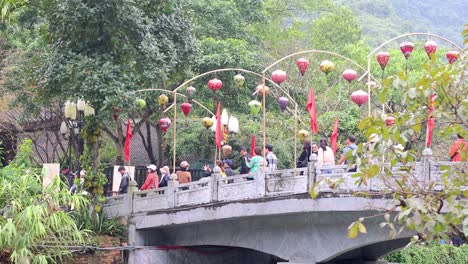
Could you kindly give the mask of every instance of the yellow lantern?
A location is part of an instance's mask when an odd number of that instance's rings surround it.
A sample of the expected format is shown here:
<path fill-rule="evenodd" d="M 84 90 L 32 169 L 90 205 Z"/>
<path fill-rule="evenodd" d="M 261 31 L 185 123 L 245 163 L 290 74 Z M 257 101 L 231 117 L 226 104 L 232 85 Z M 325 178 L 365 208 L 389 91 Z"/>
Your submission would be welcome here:
<path fill-rule="evenodd" d="M 334 65 L 331 61 L 325 60 L 322 62 L 321 62 L 320 66 L 320 70 L 325 73 L 327 74 L 333 71 L 334 71 L 335 66 Z"/>
<path fill-rule="evenodd" d="M 305 130 L 299 130 L 298 133 L 298 137 L 301 142 L 304 142 L 306 138 L 307 139 L 309 135 L 309 132 Z"/>
<path fill-rule="evenodd" d="M 161 107 L 165 108 L 169 100 L 169 99 L 165 94 L 161 94 L 158 98 L 158 103 Z"/>
<path fill-rule="evenodd" d="M 202 124 L 206 129 L 207 127 L 207 129 L 212 127 L 213 126 L 213 122 L 211 118 L 207 117 L 206 117 L 202 119 Z"/>

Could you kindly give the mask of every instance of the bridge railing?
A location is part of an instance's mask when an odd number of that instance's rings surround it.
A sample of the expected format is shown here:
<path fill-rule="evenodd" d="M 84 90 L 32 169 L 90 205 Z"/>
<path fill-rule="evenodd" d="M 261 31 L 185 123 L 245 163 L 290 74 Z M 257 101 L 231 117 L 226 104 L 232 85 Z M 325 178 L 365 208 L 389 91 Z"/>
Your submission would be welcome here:
<path fill-rule="evenodd" d="M 171 179 L 166 187 L 109 197 L 103 209 L 111 216 L 116 216 L 143 213 L 147 212 L 209 203 L 224 202 L 294 194 L 307 193 L 315 183 L 320 183 L 319 191 L 323 193 L 331 192 L 338 193 L 347 193 L 357 191 L 380 191 L 385 190 L 390 182 L 401 177 L 407 177 L 411 174 L 416 180 L 413 184 L 419 184 L 431 181 L 432 183 L 436 182 L 435 190 L 443 188 L 442 175 L 446 170 L 446 166 L 467 166 L 462 164 L 430 161 L 425 163 L 419 162 L 393 165 L 381 163 L 381 170 L 391 169 L 392 177 L 377 177 L 370 178 L 365 184 L 352 175 L 356 172 L 350 172 L 347 165 L 325 166 L 318 166 L 312 161 L 307 168 L 289 169 L 255 173 L 225 177 L 218 175 L 207 177 L 195 182 L 181 184 L 175 179 Z"/>

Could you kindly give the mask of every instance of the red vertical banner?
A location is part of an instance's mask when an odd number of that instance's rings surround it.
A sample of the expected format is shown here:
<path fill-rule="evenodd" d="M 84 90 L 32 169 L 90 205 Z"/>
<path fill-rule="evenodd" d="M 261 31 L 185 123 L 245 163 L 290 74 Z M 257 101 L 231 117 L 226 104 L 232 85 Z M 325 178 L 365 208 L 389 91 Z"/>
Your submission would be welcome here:
<path fill-rule="evenodd" d="M 331 147 L 334 153 L 336 154 L 337 145 L 338 135 L 338 128 L 339 120 L 337 116 L 335 122 L 333 129 L 333 130 L 330 141 L 331 143 Z"/>
<path fill-rule="evenodd" d="M 311 131 L 315 134 L 319 133 L 318 132 L 318 129 L 316 113 L 315 97 L 313 88 L 311 88 L 309 92 L 309 95 L 307 104 L 306 108 L 309 113 L 310 117 L 310 123 Z"/>
<path fill-rule="evenodd" d="M 218 104 L 216 115 L 216 123 L 215 140 L 216 146 L 219 148 L 221 148 L 221 143 L 223 139 L 223 134 L 221 120 L 221 115 L 220 113 L 221 105 L 219 101 Z"/>
<path fill-rule="evenodd" d="M 252 157 L 257 155 L 255 153 L 254 150 L 256 146 L 256 139 L 255 135 L 252 135 L 251 140 L 251 153 L 250 153 Z"/>
<path fill-rule="evenodd" d="M 431 94 L 430 99 L 428 110 L 428 116 L 426 136 L 426 147 L 429 148 L 430 148 L 432 141 L 433 130 L 435 126 L 435 119 L 436 118 L 432 117 L 432 113 L 434 110 L 435 109 L 434 104 L 436 97 L 437 97 L 436 94 Z"/>
<path fill-rule="evenodd" d="M 128 162 L 130 159 L 130 144 L 132 137 L 132 130 L 130 122 L 130 120 L 128 120 L 127 125 L 126 135 L 125 139 L 124 150 L 125 161 Z"/>

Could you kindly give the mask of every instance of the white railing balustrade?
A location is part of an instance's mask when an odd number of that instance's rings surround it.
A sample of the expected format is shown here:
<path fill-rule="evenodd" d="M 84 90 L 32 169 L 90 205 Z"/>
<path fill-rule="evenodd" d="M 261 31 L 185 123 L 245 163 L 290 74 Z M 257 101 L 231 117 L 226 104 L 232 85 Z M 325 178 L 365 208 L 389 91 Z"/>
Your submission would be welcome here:
<path fill-rule="evenodd" d="M 190 206 L 210 203 L 234 201 L 266 197 L 290 195 L 308 193 L 314 184 L 318 184 L 319 191 L 323 193 L 350 193 L 356 191 L 364 191 L 379 192 L 387 189 L 386 185 L 391 184 L 402 177 L 410 178 L 414 181 L 407 184 L 422 184 L 431 182 L 431 188 L 436 191 L 443 188 L 443 177 L 451 181 L 450 170 L 452 169 L 468 171 L 468 163 L 438 162 L 426 159 L 425 162 L 391 165 L 389 163 L 381 164 L 381 173 L 367 180 L 367 185 L 352 175 L 356 172 L 348 172 L 350 167 L 345 165 L 323 166 L 318 166 L 312 161 L 307 168 L 279 170 L 263 173 L 256 173 L 223 177 L 219 175 L 213 175 L 191 183 L 180 184 L 172 178 L 166 187 L 109 197 L 104 209 L 109 216 L 122 216 L 185 206 Z M 391 177 L 385 174 L 391 167 Z"/>

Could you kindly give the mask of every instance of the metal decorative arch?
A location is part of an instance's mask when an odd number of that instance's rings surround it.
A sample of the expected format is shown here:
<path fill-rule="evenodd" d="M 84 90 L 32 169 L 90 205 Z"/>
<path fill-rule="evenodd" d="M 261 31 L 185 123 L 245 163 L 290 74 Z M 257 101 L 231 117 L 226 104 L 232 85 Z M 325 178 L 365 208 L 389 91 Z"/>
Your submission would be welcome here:
<path fill-rule="evenodd" d="M 448 39 L 441 36 L 430 33 L 406 33 L 388 40 L 372 50 L 367 56 L 367 72 L 371 73 L 371 57 L 378 51 L 388 44 L 394 41 L 412 36 L 424 36 L 432 38 L 436 38 L 444 41 L 450 44 L 454 48 L 460 51 L 460 52 L 464 52 L 462 48 L 452 41 Z M 371 86 L 370 79 L 370 73 L 368 76 L 368 80 L 367 85 L 369 95 L 370 93 Z M 368 112 L 369 117 L 371 113 L 371 108 L 369 103 Z M 385 112 L 385 108 L 384 110 L 385 105 L 381 106 L 383 107 L 382 111 Z"/>

